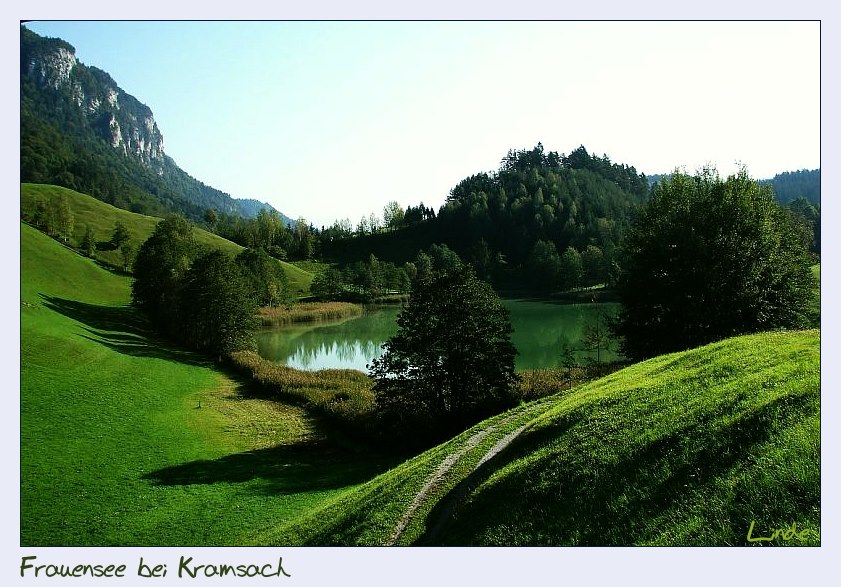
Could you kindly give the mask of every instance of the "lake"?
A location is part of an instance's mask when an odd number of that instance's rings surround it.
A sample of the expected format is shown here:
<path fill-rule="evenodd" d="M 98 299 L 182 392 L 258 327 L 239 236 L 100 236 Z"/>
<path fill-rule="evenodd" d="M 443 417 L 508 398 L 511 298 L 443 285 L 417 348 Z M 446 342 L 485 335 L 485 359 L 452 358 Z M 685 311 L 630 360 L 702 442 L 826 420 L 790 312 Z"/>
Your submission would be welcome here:
<path fill-rule="evenodd" d="M 258 331 L 257 336 L 258 353 L 262 356 L 298 369 L 313 370 L 328 368 L 349 368 L 367 372 L 366 365 L 381 354 L 382 345 L 397 331 L 396 318 L 400 310 L 397 306 L 369 308 L 363 316 L 339 321 L 290 326 L 279 329 Z M 619 304 L 560 304 L 538 301 L 505 299 L 502 303 L 510 310 L 513 330 L 512 341 L 519 352 L 515 362 L 517 370 L 558 367 L 561 361 L 559 354 L 563 342 L 578 347 L 586 324 L 595 323 L 599 310 L 615 315 L 619 308 Z M 580 362 L 589 357 L 595 358 L 595 353 L 578 352 Z M 602 360 L 616 357 L 614 353 L 602 351 Z"/>

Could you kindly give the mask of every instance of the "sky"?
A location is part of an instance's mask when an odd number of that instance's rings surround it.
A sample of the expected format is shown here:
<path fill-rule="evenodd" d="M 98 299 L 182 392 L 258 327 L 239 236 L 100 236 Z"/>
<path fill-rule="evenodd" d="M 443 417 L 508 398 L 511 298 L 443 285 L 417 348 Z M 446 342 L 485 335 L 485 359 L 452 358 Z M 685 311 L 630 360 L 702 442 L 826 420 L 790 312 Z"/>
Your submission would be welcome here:
<path fill-rule="evenodd" d="M 364 214 L 381 214 L 386 202 L 439 207 L 459 180 L 478 172 L 496 170 L 508 149 L 531 149 L 540 141 L 546 149 L 566 154 L 580 146 L 647 174 L 666 173 L 678 167 L 690 172 L 711 163 L 725 176 L 744 164 L 753 178 L 769 178 L 783 171 L 820 168 L 820 24 L 816 22 L 538 22 L 286 22 L 38 21 L 26 25 L 40 35 L 62 38 L 75 47 L 79 61 L 108 71 L 120 87 L 151 108 L 164 139 L 164 151 L 192 176 L 233 196 L 266 201 L 285 214 L 323 227 L 346 217 L 355 225 Z"/>

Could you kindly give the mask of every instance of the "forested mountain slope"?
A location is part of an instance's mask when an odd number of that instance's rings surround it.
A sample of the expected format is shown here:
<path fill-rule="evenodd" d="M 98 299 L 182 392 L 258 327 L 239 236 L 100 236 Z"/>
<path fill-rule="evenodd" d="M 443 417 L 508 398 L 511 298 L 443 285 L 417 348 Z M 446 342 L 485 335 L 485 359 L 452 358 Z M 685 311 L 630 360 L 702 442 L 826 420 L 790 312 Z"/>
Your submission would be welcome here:
<path fill-rule="evenodd" d="M 237 216 L 254 217 L 260 209 L 272 207 L 259 201 L 236 199 L 199 181 L 180 168 L 164 151 L 163 138 L 150 108 L 122 90 L 107 72 L 79 61 L 72 46 L 62 40 L 42 37 L 22 26 L 21 32 L 21 179 L 25 182 L 55 184 L 86 193 L 121 208 L 151 215 L 162 216 L 169 212 L 180 212 L 195 221 L 201 221 L 207 208 L 215 208 L 217 212 Z"/>

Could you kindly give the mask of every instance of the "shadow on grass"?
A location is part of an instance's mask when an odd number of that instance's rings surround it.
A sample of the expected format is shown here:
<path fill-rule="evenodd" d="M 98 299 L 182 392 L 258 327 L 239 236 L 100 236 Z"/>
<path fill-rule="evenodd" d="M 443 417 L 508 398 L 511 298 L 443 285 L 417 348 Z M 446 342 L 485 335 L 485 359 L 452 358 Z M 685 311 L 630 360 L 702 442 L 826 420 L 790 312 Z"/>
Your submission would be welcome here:
<path fill-rule="evenodd" d="M 716 412 L 661 437 L 616 463 L 596 463 L 587 471 L 552 463 L 550 456 L 530 464 L 518 473 L 503 478 L 476 496 L 471 492 L 497 471 L 521 457 L 553 443 L 586 416 L 586 410 L 577 410 L 557 419 L 556 424 L 516 440 L 509 449 L 465 479 L 436 504 L 428 516 L 427 530 L 414 544 L 425 546 L 469 543 L 483 536 L 512 540 L 509 531 L 520 540 L 527 536 L 530 546 L 551 546 L 574 544 L 592 546 L 626 546 L 658 539 L 658 529 L 646 525 L 670 508 L 679 508 L 689 493 L 716 495 L 718 482 L 736 467 L 748 466 L 756 447 L 772 439 L 779 431 L 813 413 L 813 398 L 805 396 L 782 396 L 742 415 L 726 426 L 724 415 L 736 411 L 734 406 L 722 405 Z M 792 519 L 814 507 L 820 497 L 792 493 L 790 503 L 772 505 L 777 516 L 768 519 Z M 730 519 L 741 522 L 754 503 L 731 503 Z M 731 544 L 744 543 L 744 526 L 731 528 L 723 542 Z M 616 500 L 622 495 L 629 500 L 624 505 Z M 525 484 L 524 479 L 536 480 Z"/>
<path fill-rule="evenodd" d="M 137 357 L 147 357 L 164 359 L 194 365 L 210 365 L 209 360 L 195 353 L 174 348 L 156 337 L 143 316 L 135 309 L 129 306 L 102 306 L 40 294 L 46 307 L 82 324 L 89 335 L 81 335 L 89 340 L 99 343 L 117 352 Z"/>
<path fill-rule="evenodd" d="M 290 444 L 225 456 L 214 460 L 200 460 L 164 468 L 145 475 L 144 479 L 163 486 L 202 485 L 220 483 L 243 483 L 255 480 L 263 480 L 261 491 L 270 495 L 298 493 L 339 488 L 362 483 L 387 470 L 394 464 L 380 455 L 353 453 L 339 449 L 325 441 Z"/>
<path fill-rule="evenodd" d="M 145 479 L 157 485 L 170 486 L 200 485 L 219 483 L 242 483 L 258 480 L 264 481 L 258 490 L 270 495 L 295 493 L 339 488 L 364 482 L 398 463 L 402 457 L 385 454 L 346 436 L 316 413 L 307 410 L 316 439 L 300 443 L 250 451 L 226 456 L 213 460 L 200 460 L 164 468 L 146 475 Z M 256 383 L 242 374 L 198 354 L 171 347 L 156 337 L 143 316 L 132 307 L 102 306 L 42 295 L 46 307 L 80 323 L 88 334 L 80 334 L 85 338 L 103 345 L 117 352 L 137 357 L 151 357 L 195 365 L 210 366 L 225 374 L 236 383 L 236 399 L 277 399 L 276 395 L 264 390 Z"/>

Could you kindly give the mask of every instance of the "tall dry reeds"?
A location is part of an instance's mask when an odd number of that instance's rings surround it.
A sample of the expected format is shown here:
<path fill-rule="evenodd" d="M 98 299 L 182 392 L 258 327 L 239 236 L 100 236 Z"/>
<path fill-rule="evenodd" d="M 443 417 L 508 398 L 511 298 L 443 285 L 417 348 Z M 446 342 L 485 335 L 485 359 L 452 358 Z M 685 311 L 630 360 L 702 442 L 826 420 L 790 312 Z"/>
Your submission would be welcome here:
<path fill-rule="evenodd" d="M 519 393 L 522 401 L 528 401 L 565 391 L 586 382 L 597 379 L 622 368 L 627 365 L 623 362 L 610 362 L 608 363 L 591 363 L 575 366 L 568 369 L 564 368 L 541 369 L 527 370 L 520 372 Z"/>
<path fill-rule="evenodd" d="M 341 319 L 361 316 L 364 312 L 363 305 L 346 302 L 310 302 L 295 304 L 288 307 L 263 307 L 258 310 L 258 320 L 263 327 L 273 327 L 286 326 L 297 323 L 302 323 Z"/>
<path fill-rule="evenodd" d="M 231 354 L 230 359 L 235 368 L 246 374 L 266 391 L 279 397 L 304 406 L 331 419 L 335 423 L 352 431 L 365 433 L 374 409 L 374 395 L 372 389 L 373 382 L 367 375 L 359 371 L 348 369 L 329 369 L 314 371 L 298 370 L 263 358 L 253 351 L 239 351 Z"/>

